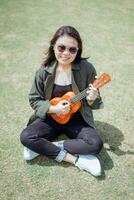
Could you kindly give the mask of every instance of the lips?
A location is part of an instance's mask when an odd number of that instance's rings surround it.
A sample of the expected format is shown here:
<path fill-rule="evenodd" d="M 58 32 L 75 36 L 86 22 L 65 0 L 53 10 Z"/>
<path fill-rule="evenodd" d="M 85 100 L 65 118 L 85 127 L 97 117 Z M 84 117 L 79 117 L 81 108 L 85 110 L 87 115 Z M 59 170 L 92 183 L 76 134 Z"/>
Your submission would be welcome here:
<path fill-rule="evenodd" d="M 64 61 L 70 60 L 68 59 L 70 58 L 63 57 L 59 57 Z"/>

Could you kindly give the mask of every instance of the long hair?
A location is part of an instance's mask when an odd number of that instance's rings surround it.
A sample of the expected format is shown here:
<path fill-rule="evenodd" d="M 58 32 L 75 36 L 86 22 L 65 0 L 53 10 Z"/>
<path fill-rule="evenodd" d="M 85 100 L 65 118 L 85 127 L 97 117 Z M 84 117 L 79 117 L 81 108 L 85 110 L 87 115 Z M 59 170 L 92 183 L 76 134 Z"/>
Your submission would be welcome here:
<path fill-rule="evenodd" d="M 50 45 L 47 52 L 47 55 L 43 63 L 44 68 L 45 67 L 49 65 L 54 61 L 56 60 L 55 54 L 54 53 L 53 46 L 54 46 L 56 42 L 59 37 L 65 35 L 65 34 L 71 37 L 75 38 L 78 43 L 78 48 L 79 48 L 75 59 L 74 62 L 75 63 L 79 62 L 82 58 L 81 59 L 82 49 L 82 41 L 79 33 L 74 27 L 70 26 L 63 26 L 59 28 L 54 35 L 50 42 Z"/>

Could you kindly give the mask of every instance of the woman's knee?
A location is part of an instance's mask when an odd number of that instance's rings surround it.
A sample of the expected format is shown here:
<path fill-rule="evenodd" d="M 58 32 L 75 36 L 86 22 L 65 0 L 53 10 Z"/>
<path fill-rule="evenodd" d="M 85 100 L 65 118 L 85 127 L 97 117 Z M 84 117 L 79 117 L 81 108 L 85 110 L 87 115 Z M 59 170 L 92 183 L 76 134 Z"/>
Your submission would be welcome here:
<path fill-rule="evenodd" d="M 103 142 L 100 136 L 98 135 L 93 135 L 95 136 L 90 137 L 92 136 L 88 137 L 87 136 L 83 138 L 84 142 L 88 144 L 89 145 L 89 149 L 88 147 L 89 150 L 89 153 L 96 154 L 98 154 L 101 150 L 103 146 Z"/>
<path fill-rule="evenodd" d="M 103 146 L 103 142 L 101 138 L 99 137 L 97 138 L 96 138 L 93 144 L 94 146 L 94 153 L 97 154 L 100 152 Z"/>
<path fill-rule="evenodd" d="M 27 130 L 28 129 L 24 129 L 20 135 L 20 139 L 21 143 L 25 146 L 27 146 L 27 144 L 29 140 L 29 134 Z"/>

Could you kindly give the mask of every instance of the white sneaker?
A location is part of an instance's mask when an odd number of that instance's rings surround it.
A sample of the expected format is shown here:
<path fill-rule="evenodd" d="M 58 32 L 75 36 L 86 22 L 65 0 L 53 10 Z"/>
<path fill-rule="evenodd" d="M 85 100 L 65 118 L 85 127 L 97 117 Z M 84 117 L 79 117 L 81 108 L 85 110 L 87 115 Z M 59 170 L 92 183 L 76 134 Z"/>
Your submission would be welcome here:
<path fill-rule="evenodd" d="M 26 147 L 24 147 L 24 150 L 23 155 L 25 160 L 31 160 L 38 156 L 39 154 L 31 150 Z"/>
<path fill-rule="evenodd" d="M 100 176 L 101 174 L 101 166 L 99 161 L 97 157 L 93 155 L 78 155 L 79 157 L 75 164 L 75 166 L 77 166 L 80 170 L 84 170 L 89 172 L 93 175 L 96 176 Z"/>

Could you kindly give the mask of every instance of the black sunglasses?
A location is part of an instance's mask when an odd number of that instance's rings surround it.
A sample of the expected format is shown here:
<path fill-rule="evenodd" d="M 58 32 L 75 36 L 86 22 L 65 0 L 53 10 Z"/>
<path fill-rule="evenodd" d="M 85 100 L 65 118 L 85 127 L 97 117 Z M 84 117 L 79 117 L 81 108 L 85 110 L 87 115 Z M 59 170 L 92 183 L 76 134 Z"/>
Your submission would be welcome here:
<path fill-rule="evenodd" d="M 64 45 L 55 45 L 57 46 L 57 50 L 62 53 L 67 49 L 69 52 L 69 53 L 74 54 L 76 54 L 79 48 L 75 47 L 71 46 L 73 47 L 67 47 Z"/>

